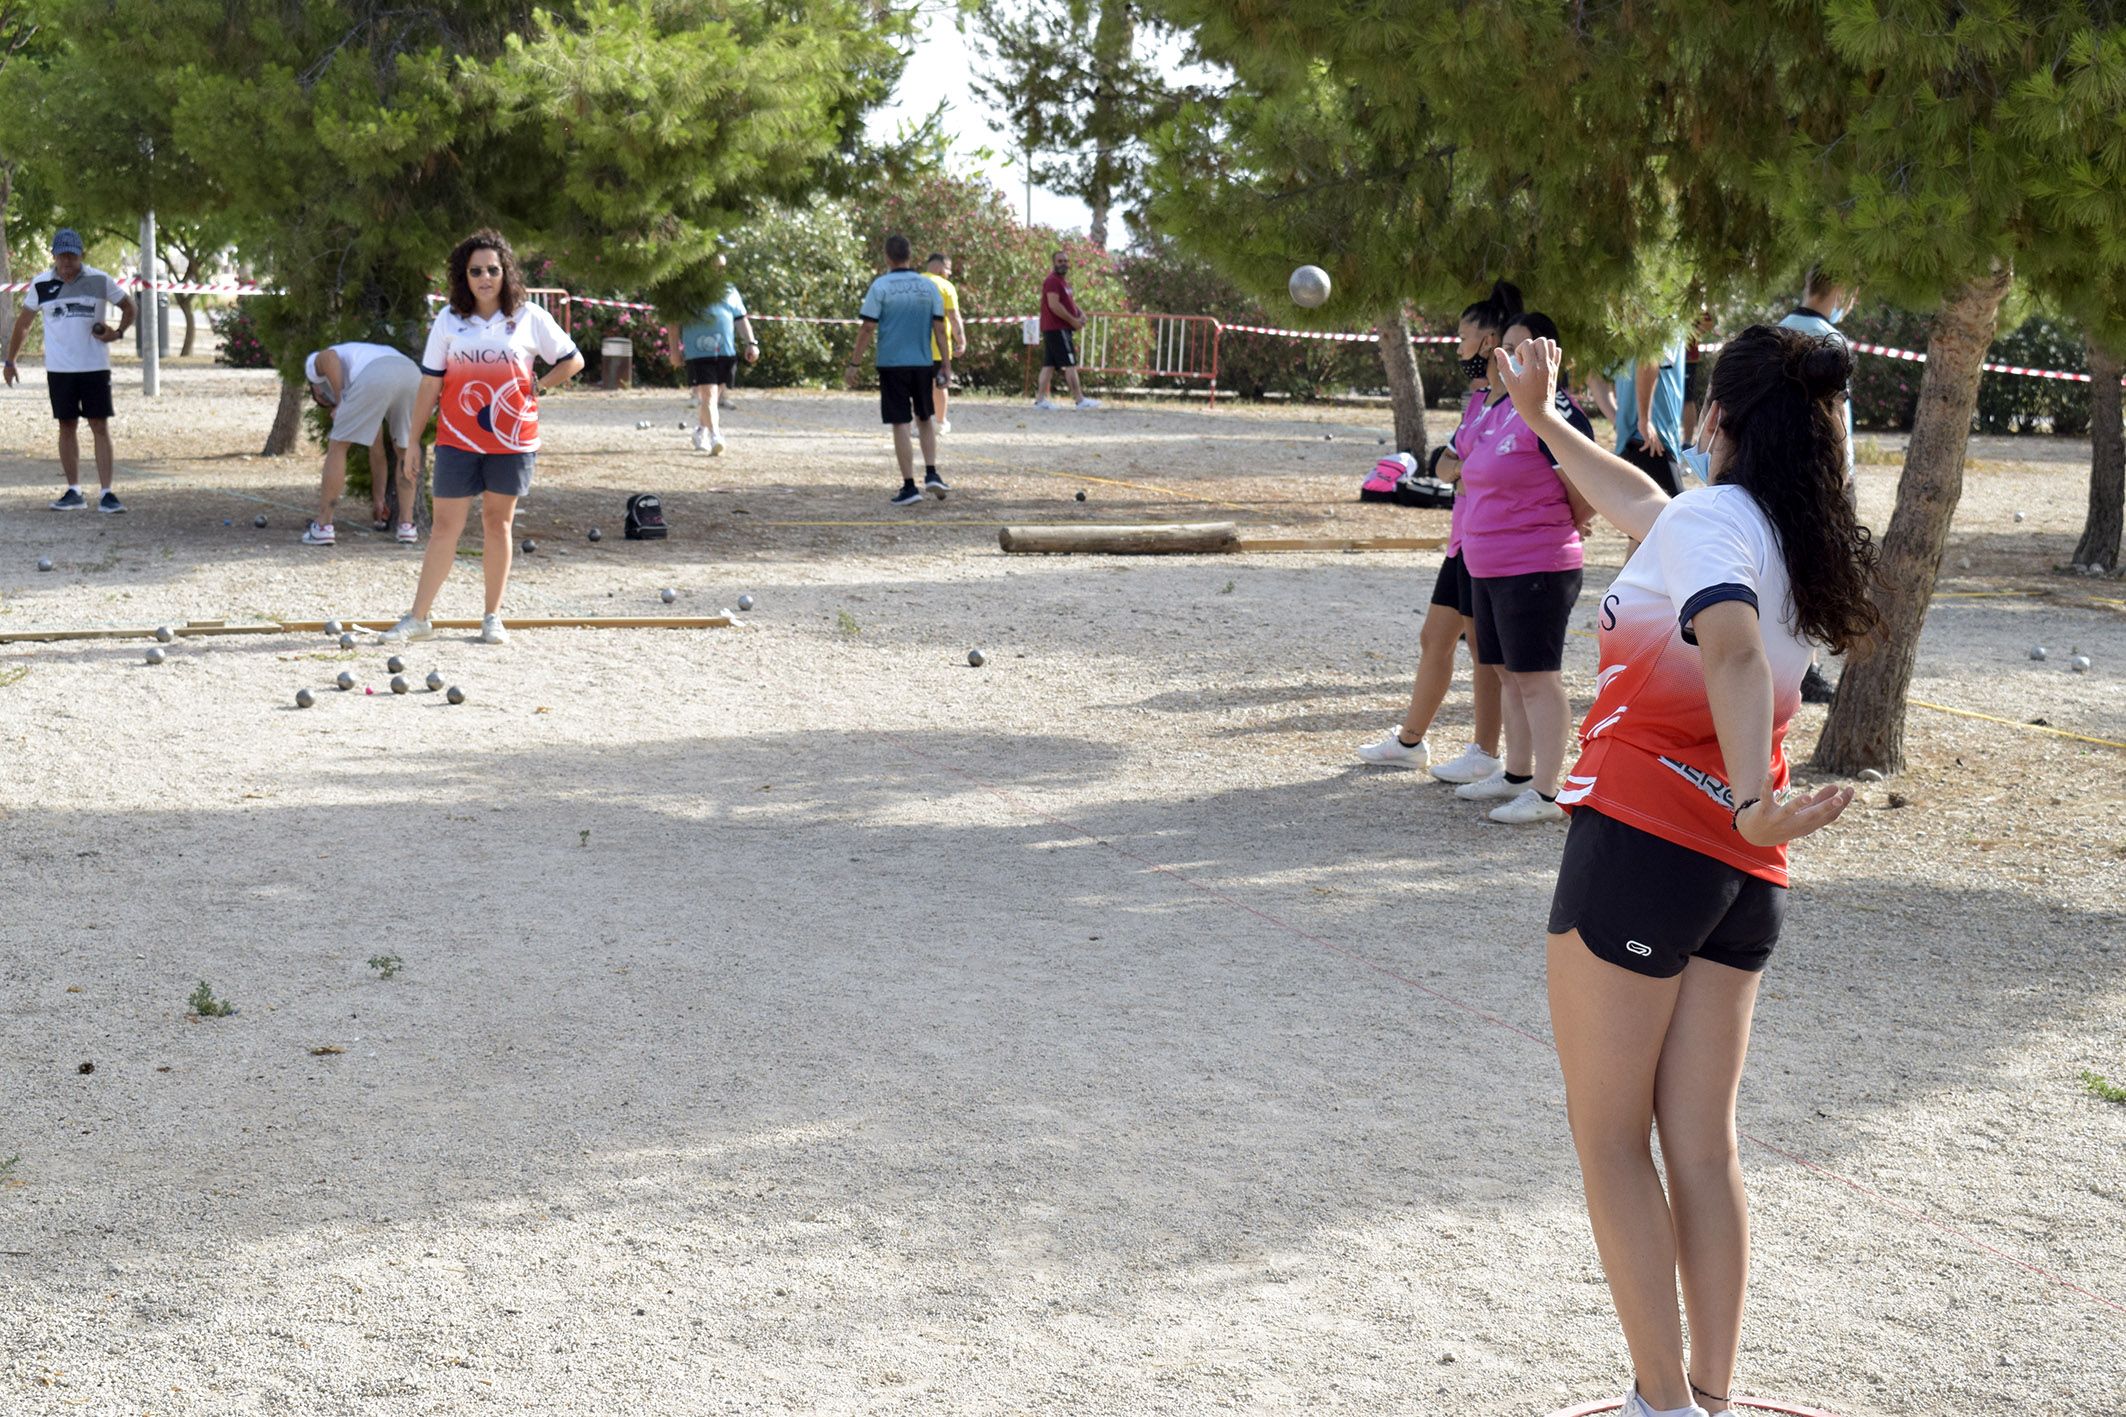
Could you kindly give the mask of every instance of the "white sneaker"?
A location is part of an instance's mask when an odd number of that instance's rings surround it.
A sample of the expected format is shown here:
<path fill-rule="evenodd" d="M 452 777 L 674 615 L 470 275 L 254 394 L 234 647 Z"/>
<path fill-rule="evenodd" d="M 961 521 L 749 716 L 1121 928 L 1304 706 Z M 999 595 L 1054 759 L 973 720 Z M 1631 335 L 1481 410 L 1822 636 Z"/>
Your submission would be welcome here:
<path fill-rule="evenodd" d="M 1033 406 L 1036 410 L 1053 411 L 1059 406 L 1047 398 L 1035 399 Z"/>
<path fill-rule="evenodd" d="M 1079 410 L 1093 410 L 1102 407 L 1100 401 L 1087 397 L 1080 397 L 1074 406 Z"/>
<path fill-rule="evenodd" d="M 707 428 L 697 424 L 691 436 L 691 440 L 693 448 L 700 451 L 708 450 L 710 438 Z"/>
<path fill-rule="evenodd" d="M 433 639 L 435 634 L 431 621 L 408 614 L 378 636 L 379 643 L 390 645 L 404 644 L 409 642 Z"/>
<path fill-rule="evenodd" d="M 302 544 L 313 546 L 328 546 L 336 544 L 336 535 L 334 527 L 330 524 L 321 525 L 312 520 L 301 537 Z"/>
<path fill-rule="evenodd" d="M 1654 1417 L 1655 1410 L 1634 1388 L 1617 1410 L 1619 1417 Z M 1704 1409 L 1694 1403 L 1684 1410 L 1684 1417 L 1709 1417 Z"/>
<path fill-rule="evenodd" d="M 1441 782 L 1465 784 L 1479 781 L 1503 770 L 1501 760 L 1483 750 L 1476 743 L 1468 743 L 1458 757 L 1431 767 L 1431 774 Z"/>
<path fill-rule="evenodd" d="M 940 434 L 949 434 L 952 430 L 952 425 L 949 419 L 943 419 L 939 421 L 936 431 Z"/>
<path fill-rule="evenodd" d="M 410 523 L 402 523 L 397 526 L 395 535 L 398 542 L 406 544 L 414 544 L 418 542 L 418 532 L 416 526 Z"/>
<path fill-rule="evenodd" d="M 499 645 L 509 643 L 509 634 L 499 614 L 491 613 L 484 616 L 478 642 L 488 644 Z"/>
<path fill-rule="evenodd" d="M 1400 740 L 1400 728 L 1391 728 L 1379 742 L 1360 746 L 1357 750 L 1358 757 L 1367 764 L 1408 768 L 1424 767 L 1429 759 L 1429 748 L 1423 740 L 1414 745 L 1406 745 Z"/>
<path fill-rule="evenodd" d="M 1495 800 L 1507 800 L 1518 796 L 1523 789 L 1521 785 L 1507 782 L 1502 765 L 1487 776 L 1455 788 L 1455 796 L 1462 800 L 1472 801 Z"/>
<path fill-rule="evenodd" d="M 719 436 L 712 436 L 708 450 L 711 456 L 720 456 L 725 450 L 725 441 Z"/>
<path fill-rule="evenodd" d="M 1492 821 L 1504 824 L 1529 824 L 1562 820 L 1567 813 L 1555 801 L 1546 799 L 1531 786 L 1522 790 L 1516 797 L 1491 811 L 1488 815 Z"/>

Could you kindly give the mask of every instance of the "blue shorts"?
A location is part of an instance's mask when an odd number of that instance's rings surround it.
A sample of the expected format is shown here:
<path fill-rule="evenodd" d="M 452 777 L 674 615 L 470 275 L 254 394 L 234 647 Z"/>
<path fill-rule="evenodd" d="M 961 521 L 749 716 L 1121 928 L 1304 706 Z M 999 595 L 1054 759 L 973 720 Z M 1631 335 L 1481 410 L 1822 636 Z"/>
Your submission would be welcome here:
<path fill-rule="evenodd" d="M 482 453 L 439 444 L 435 449 L 432 495 L 437 498 L 463 498 L 477 496 L 484 492 L 521 498 L 530 489 L 535 453 L 498 454 Z"/>

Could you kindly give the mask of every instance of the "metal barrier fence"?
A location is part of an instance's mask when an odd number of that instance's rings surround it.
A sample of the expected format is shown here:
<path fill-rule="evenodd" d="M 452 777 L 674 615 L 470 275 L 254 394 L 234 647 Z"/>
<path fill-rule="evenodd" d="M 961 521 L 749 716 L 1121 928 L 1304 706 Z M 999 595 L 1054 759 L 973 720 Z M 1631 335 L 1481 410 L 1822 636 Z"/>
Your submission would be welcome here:
<path fill-rule="evenodd" d="M 1216 400 L 1221 324 L 1214 317 L 1157 313 L 1089 312 L 1085 326 L 1077 334 L 1079 368 L 1086 373 L 1119 374 L 1204 383 L 1210 405 Z M 1038 338 L 1028 340 L 1029 358 L 1037 358 Z"/>

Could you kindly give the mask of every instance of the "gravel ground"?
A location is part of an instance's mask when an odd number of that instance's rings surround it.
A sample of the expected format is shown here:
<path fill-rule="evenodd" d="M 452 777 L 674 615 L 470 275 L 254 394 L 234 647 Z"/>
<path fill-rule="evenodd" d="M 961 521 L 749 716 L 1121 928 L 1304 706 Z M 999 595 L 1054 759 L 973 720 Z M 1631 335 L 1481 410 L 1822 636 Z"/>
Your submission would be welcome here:
<path fill-rule="evenodd" d="M 1587 1233 L 1542 1002 L 1541 925 L 1562 830 L 1494 828 L 1427 780 L 1355 768 L 1350 752 L 1398 714 L 1437 553 L 1022 560 L 995 550 L 1000 522 L 1230 518 L 1292 534 L 1438 534 L 1446 518 L 1352 501 L 1385 424 L 1379 411 L 1131 406 L 1040 416 L 1011 401 L 958 400 L 946 503 L 899 511 L 868 397 L 741 391 L 721 461 L 691 452 L 671 393 L 554 398 L 510 609 L 541 614 L 702 612 L 759 597 L 743 629 L 525 632 L 501 651 L 450 634 L 410 655 L 469 694 L 389 696 L 380 652 L 285 636 L 181 642 L 154 668 L 137 641 L 0 645 L 0 1163 L 0 1411 L 12 1413 L 1536 1413 L 1622 1390 L 1627 1368 Z M 2126 661 L 2126 588 L 2053 574 L 2080 526 L 2087 444 L 1980 441 L 1921 653 L 1910 768 L 1797 854 L 1796 909 L 1764 994 L 1743 1108 L 1758 1247 L 1743 1388 L 1848 1414 L 2126 1411 L 2126 1110 L 2084 1089 L 2085 1068 L 2126 1083 L 2126 748 Z M 50 428 L 35 373 L 0 408 L 0 628 L 398 614 L 419 553 L 349 527 L 329 552 L 298 546 L 316 458 L 256 459 L 273 396 L 260 375 L 178 365 L 153 405 L 122 375 L 117 435 L 128 517 L 51 514 Z M 671 541 L 623 542 L 621 500 L 643 487 L 665 494 Z M 438 613 L 478 614 L 477 563 L 465 561 Z M 1863 467 L 1863 510 L 1885 520 L 1896 469 Z M 1623 554 L 1610 535 L 1594 544 L 1586 609 Z M 202 1021 L 185 1002 L 202 978 L 238 1011 Z M 1582 706 L 1593 687 L 1590 639 L 1567 673 Z M 1466 720 L 1464 677 L 1434 745 Z M 378 694 L 326 688 L 344 666 Z"/>

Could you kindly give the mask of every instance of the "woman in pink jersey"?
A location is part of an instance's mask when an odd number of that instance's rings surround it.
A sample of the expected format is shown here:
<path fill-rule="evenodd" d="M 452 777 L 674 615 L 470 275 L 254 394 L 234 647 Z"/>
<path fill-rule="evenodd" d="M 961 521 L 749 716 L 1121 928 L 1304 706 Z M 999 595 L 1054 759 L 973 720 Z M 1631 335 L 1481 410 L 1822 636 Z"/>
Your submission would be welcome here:
<path fill-rule="evenodd" d="M 1576 432 L 1552 405 L 1558 348 L 1542 338 L 1519 346 L 1520 372 L 1501 371 L 1513 400 L 1587 501 L 1640 546 L 1603 599 L 1598 696 L 1582 730 L 1583 751 L 1558 799 L 1573 813 L 1549 920 L 1547 956 L 1551 1014 L 1593 1233 L 1636 1371 L 1625 1417 L 1728 1413 L 1747 1278 L 1748 1218 L 1736 1144 L 1735 1110 L 1758 981 L 1779 933 L 1786 905 L 1787 844 L 1833 822 L 1852 798 L 1850 787 L 1788 795 L 1783 742 L 1815 644 L 1843 650 L 1872 631 L 1875 548 L 1846 499 L 1842 405 L 1852 354 L 1835 340 L 1755 325 L 1719 353 L 1688 460 L 1710 485 L 1670 498 L 1645 474 Z M 1676 1298 L 1679 1277 L 1692 1340 L 1686 1356 Z M 1667 1188 L 1651 1157 L 1650 1130 L 1658 1124 Z"/>
<path fill-rule="evenodd" d="M 1592 514 L 1559 476 L 1551 451 L 1507 397 L 1494 369 L 1492 402 L 1469 431 L 1464 447 L 1462 548 L 1472 588 L 1475 657 L 1501 676 L 1506 755 L 1493 773 L 1456 789 L 1458 798 L 1498 802 L 1488 816 L 1505 825 L 1561 820 L 1565 812 L 1556 804 L 1570 714 L 1561 669 L 1569 620 L 1581 590 L 1583 555 L 1580 527 Z M 1556 340 L 1556 325 L 1544 315 L 1529 311 L 1515 318 L 1492 362 L 1502 368 L 1506 350 L 1537 337 Z M 1555 392 L 1551 410 L 1583 435 L 1592 427 L 1568 394 Z"/>
<path fill-rule="evenodd" d="M 1452 510 L 1447 550 L 1420 633 L 1420 658 L 1405 719 L 1378 742 L 1359 747 L 1360 760 L 1375 765 L 1413 768 L 1428 766 L 1430 753 L 1425 737 L 1451 685 L 1456 644 L 1467 636 L 1474 652 L 1471 587 L 1460 545 L 1464 499 L 1457 496 Z M 1447 482 L 1461 479 L 1463 437 L 1491 400 L 1488 378 L 1490 357 L 1521 307 L 1521 295 L 1514 285 L 1499 280 L 1485 299 L 1467 306 L 1460 319 L 1458 359 L 1472 386 L 1456 434 L 1433 454 L 1431 473 Z M 1498 771 L 1501 714 L 1499 677 L 1494 669 L 1478 661 L 1472 670 L 1472 739 L 1457 757 L 1429 767 L 1435 779 L 1458 784 L 1486 779 Z"/>
<path fill-rule="evenodd" d="M 456 548 L 477 498 L 482 512 L 485 609 L 480 641 L 499 645 L 509 638 L 499 613 L 512 561 L 513 519 L 517 501 L 529 490 L 538 443 L 538 392 L 572 379 L 585 363 L 573 342 L 544 308 L 530 301 L 510 245 L 498 232 L 482 229 L 460 242 L 449 257 L 449 301 L 433 322 L 421 362 L 422 376 L 413 422 L 417 437 L 432 413 L 438 420 L 433 478 L 434 522 L 411 612 L 380 637 L 388 644 L 433 638 L 430 610 L 456 558 Z M 536 359 L 550 365 L 543 377 L 535 375 Z"/>

